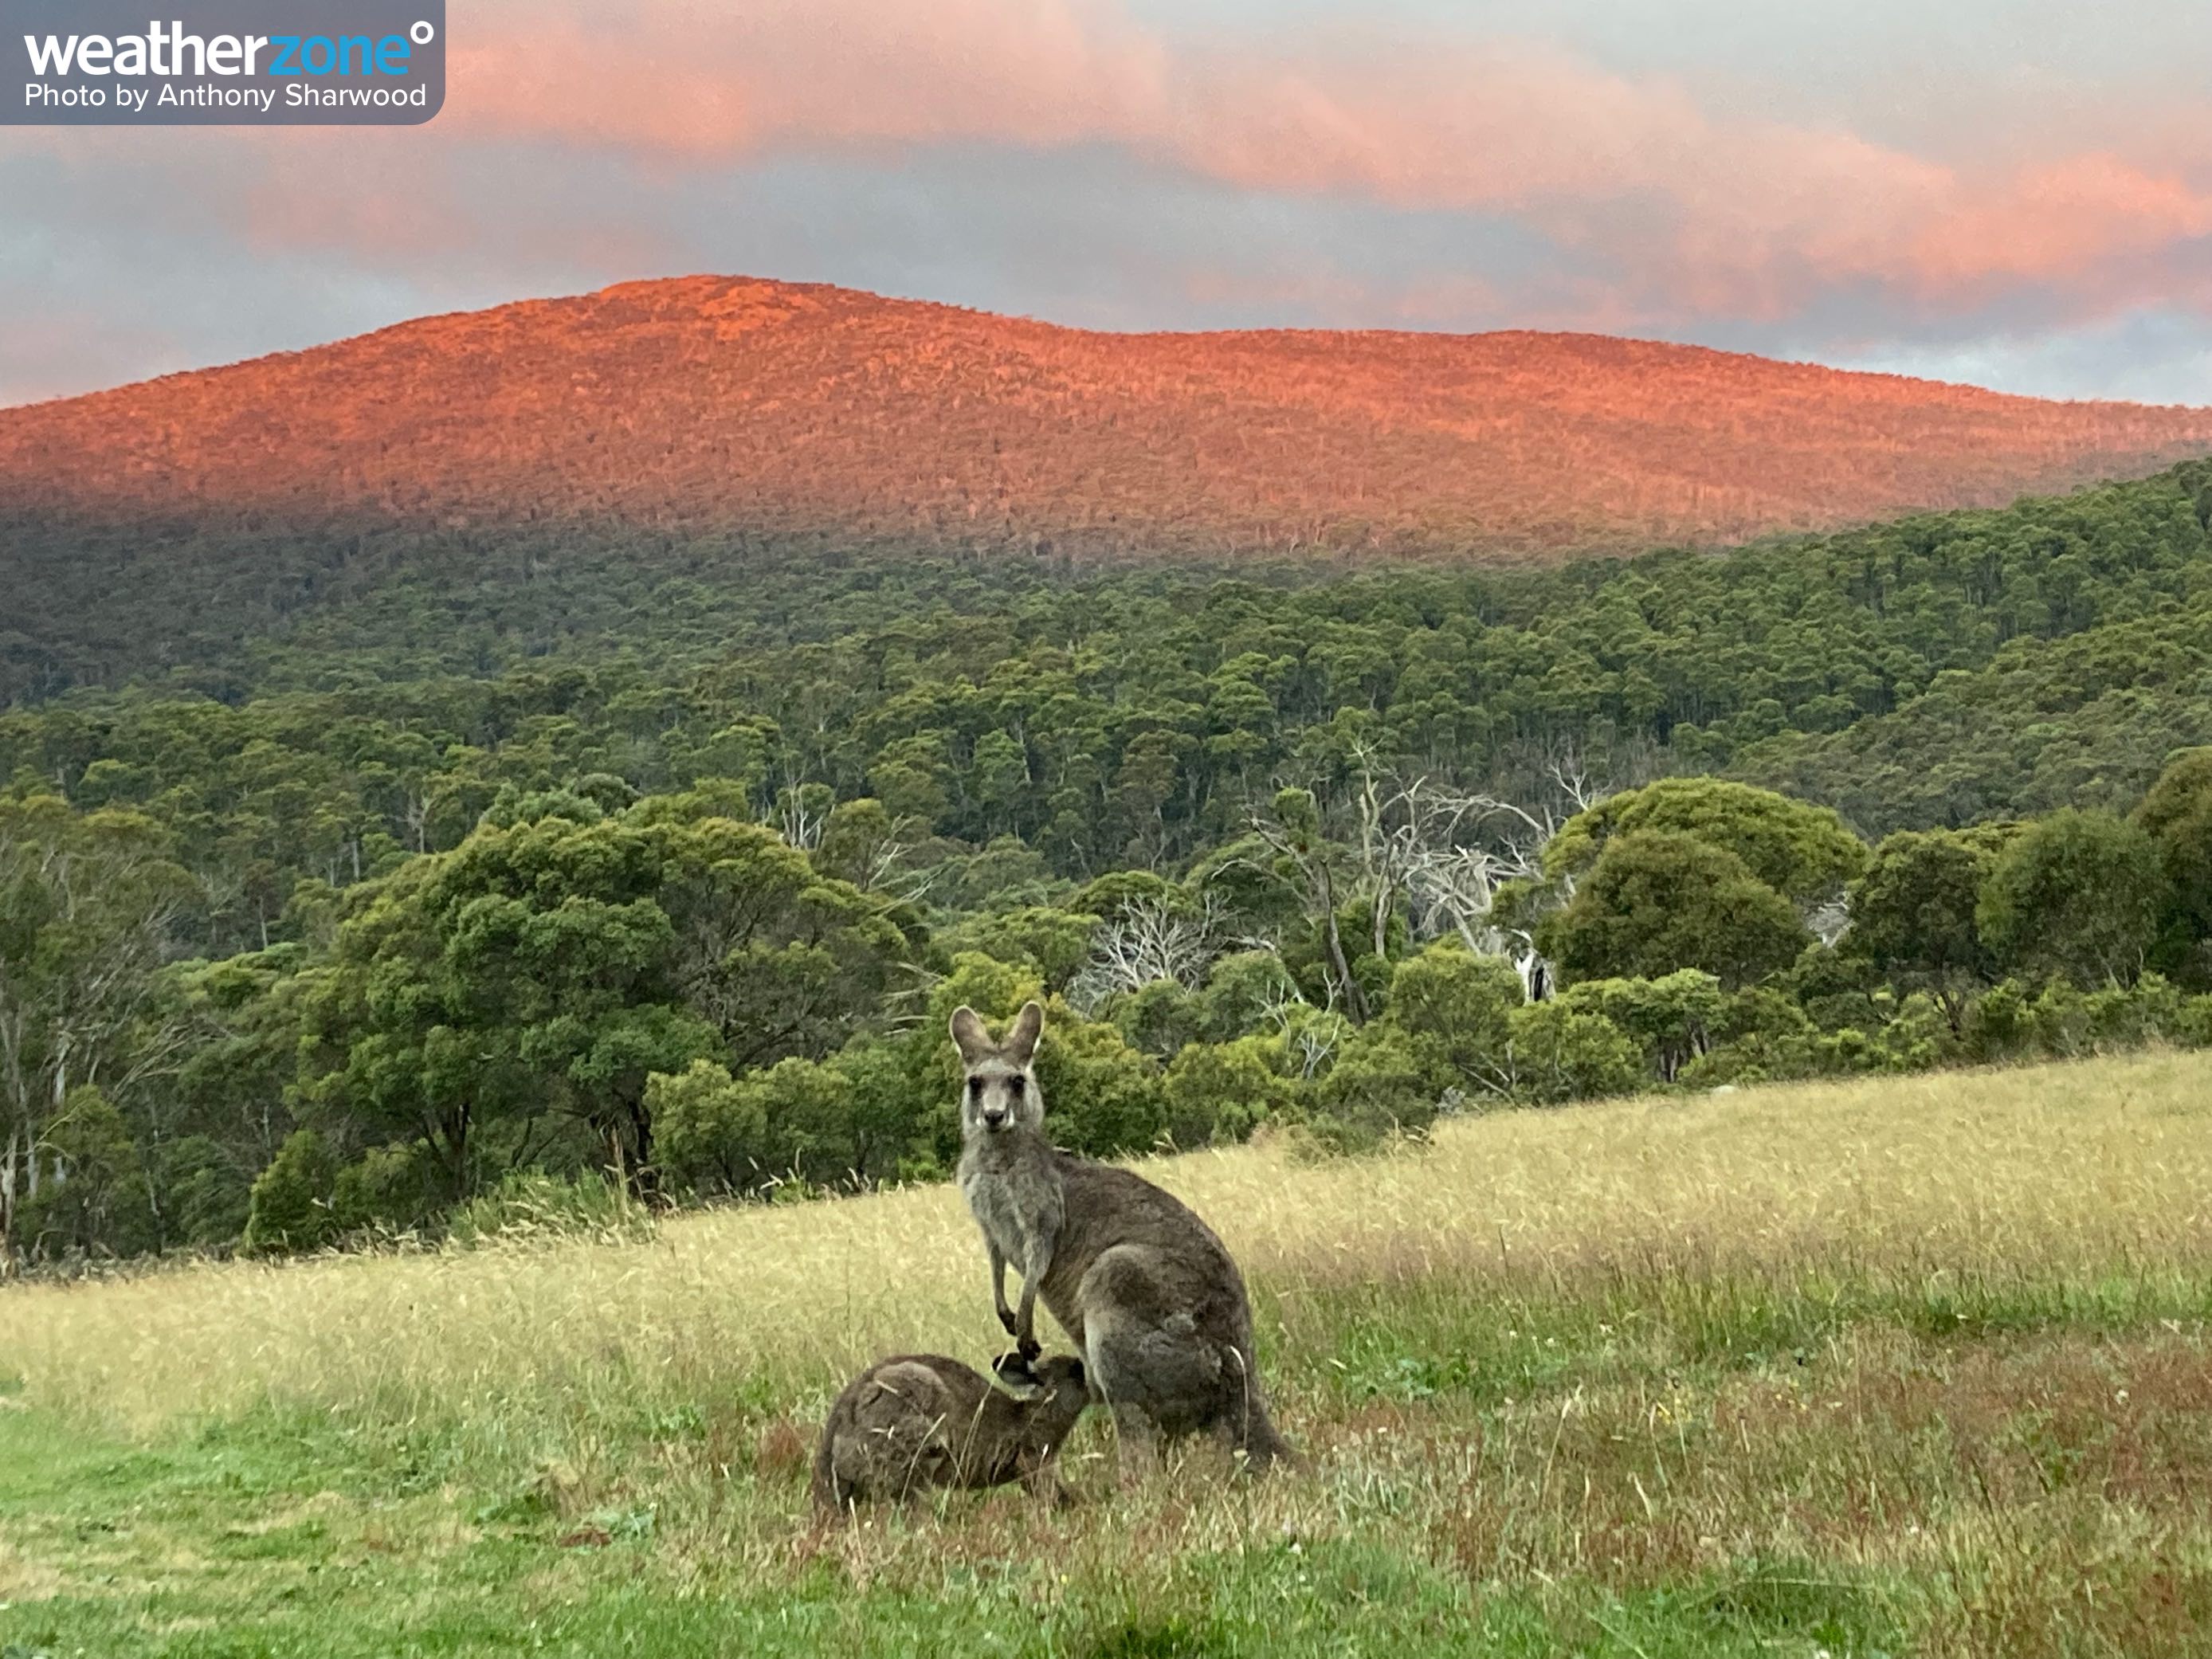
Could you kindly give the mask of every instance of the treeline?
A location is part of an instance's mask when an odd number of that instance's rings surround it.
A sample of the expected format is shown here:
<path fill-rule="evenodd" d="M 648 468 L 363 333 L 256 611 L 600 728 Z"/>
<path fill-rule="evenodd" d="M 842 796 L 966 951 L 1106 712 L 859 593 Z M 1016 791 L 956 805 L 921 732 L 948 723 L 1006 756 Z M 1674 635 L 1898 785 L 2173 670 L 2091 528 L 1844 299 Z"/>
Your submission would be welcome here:
<path fill-rule="evenodd" d="M 1366 775 L 1340 796 L 1284 788 L 1178 878 L 1127 869 L 1077 884 L 1009 844 L 961 872 L 986 897 L 963 916 L 927 908 L 927 878 L 878 800 L 840 803 L 804 850 L 750 818 L 734 784 L 634 799 L 607 780 L 505 802 L 459 842 L 352 886 L 304 940 L 214 960 L 168 959 L 193 884 L 161 826 L 143 814 L 28 795 L 0 805 L 0 1021 L 7 1249 L 31 1260 L 197 1246 L 288 1251 L 477 1219 L 519 1180 L 613 1186 L 653 1201 L 759 1195 L 943 1175 L 957 1151 L 957 1081 L 944 1021 L 963 1001 L 1001 1018 L 1034 995 L 1052 1010 L 1040 1076 L 1060 1139 L 1102 1156 L 1280 1133 L 1316 1153 L 1355 1151 L 1454 1112 L 1626 1093 L 2090 1052 L 2153 1042 L 2212 1043 L 2212 749 L 2179 754 L 2126 817 L 2095 810 L 1861 841 L 1833 811 L 1728 780 L 1670 779 L 1600 797 L 1563 768 L 1548 808 Z"/>
<path fill-rule="evenodd" d="M 185 937 L 208 955 L 301 940 L 335 892 L 461 840 L 495 803 L 596 775 L 649 795 L 713 782 L 803 843 L 834 801 L 878 799 L 906 838 L 943 856 L 1018 841 L 1060 878 L 1184 866 L 1237 831 L 1249 801 L 1287 781 L 1329 795 L 1370 771 L 1528 798 L 1566 755 L 1620 783 L 1683 772 L 1736 775 L 1839 808 L 1865 834 L 2088 805 L 2124 809 L 2172 750 L 2212 735 L 2212 464 L 2196 463 L 2142 482 L 1717 556 L 1677 552 L 1544 572 L 1401 571 L 1338 581 L 1210 580 L 1193 572 L 1061 578 L 1003 564 L 778 563 L 757 547 L 658 542 L 515 554 L 452 549 L 459 574 L 419 568 L 404 544 L 360 550 L 384 574 L 250 641 L 124 691 L 79 691 L 0 714 L 0 773 L 15 793 L 54 790 L 77 805 L 139 809 L 164 826 L 196 884 Z M 126 636 L 145 634 L 157 580 L 91 605 Z"/>
<path fill-rule="evenodd" d="M 600 545 L 521 576 L 479 563 L 437 577 L 398 542 L 358 550 L 383 575 L 123 690 L 76 690 L 0 714 L 0 1257 L 230 1245 L 294 1249 L 367 1231 L 440 1228 L 532 1170 L 664 1196 L 738 1194 L 933 1175 L 953 1152 L 944 1016 L 960 1000 L 1002 1014 L 1033 994 L 1055 1004 L 1045 1080 L 1062 1135 L 1094 1152 L 1207 1143 L 1272 1125 L 1315 1147 L 1352 1147 L 1480 1105 L 2203 1039 L 2212 882 L 2202 745 L 2212 738 L 2212 463 L 2134 483 L 1716 556 L 1676 552 L 1546 572 L 1398 571 L 1328 582 L 816 559 L 735 585 L 736 547 Z M 125 588 L 103 627 L 143 633 L 148 598 Z"/>

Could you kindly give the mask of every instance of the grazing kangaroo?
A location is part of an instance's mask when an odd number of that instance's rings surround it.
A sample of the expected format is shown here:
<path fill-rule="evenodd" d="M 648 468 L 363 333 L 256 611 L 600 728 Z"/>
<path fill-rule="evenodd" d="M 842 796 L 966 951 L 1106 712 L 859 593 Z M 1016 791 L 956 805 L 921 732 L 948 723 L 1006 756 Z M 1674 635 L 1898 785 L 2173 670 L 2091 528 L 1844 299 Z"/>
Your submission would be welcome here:
<path fill-rule="evenodd" d="M 1043 1133 L 1044 1104 L 1030 1067 L 1042 1026 L 1042 1009 L 1026 1004 L 1002 1043 L 994 1043 L 978 1017 L 964 1006 L 951 1017 L 951 1031 L 964 1068 L 958 1182 L 985 1237 L 995 1309 L 1024 1360 L 1036 1356 L 1035 1304 L 1040 1297 L 1085 1357 L 1091 1392 L 1113 1411 L 1126 1474 L 1155 1462 L 1160 1441 L 1203 1431 L 1215 1435 L 1257 1468 L 1292 1454 L 1269 1419 L 1256 1374 L 1248 1294 L 1234 1261 L 1214 1233 L 1181 1201 L 1133 1173 L 1056 1150 Z M 1024 1279 L 1018 1310 L 1007 1303 L 1004 1271 L 1011 1261 Z"/>
<path fill-rule="evenodd" d="M 813 1468 L 814 1501 L 823 1511 L 842 1511 L 859 1499 L 902 1499 L 923 1490 L 939 1487 L 982 1488 L 1019 1480 L 1041 1496 L 1058 1496 L 1054 1455 L 1089 1402 L 1082 1360 L 1059 1355 L 1034 1368 L 1041 1391 L 1031 1398 L 1015 1400 L 961 1361 L 933 1354 L 888 1357 L 868 1367 L 842 1392 L 829 1413 Z"/>

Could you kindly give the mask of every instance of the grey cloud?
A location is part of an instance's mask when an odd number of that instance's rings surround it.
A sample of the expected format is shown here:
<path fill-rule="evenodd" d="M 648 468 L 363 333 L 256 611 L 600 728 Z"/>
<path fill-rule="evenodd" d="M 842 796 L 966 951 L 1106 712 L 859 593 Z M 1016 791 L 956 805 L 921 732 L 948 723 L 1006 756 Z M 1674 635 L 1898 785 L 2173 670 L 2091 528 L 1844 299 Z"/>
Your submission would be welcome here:
<path fill-rule="evenodd" d="M 2197 244 L 2148 258 L 2122 319 L 2093 325 L 2032 286 L 2006 289 L 1971 312 L 1933 313 L 1879 284 L 1793 284 L 1813 297 L 1778 316 L 1686 308 L 1640 248 L 1663 248 L 1669 228 L 1662 204 L 1612 203 L 1566 247 L 1505 215 L 1405 210 L 1342 197 L 1291 197 L 1243 191 L 1099 146 L 1041 152 L 975 143 L 887 157 L 788 158 L 726 169 L 644 164 L 574 146 L 329 139 L 310 155 L 234 136 L 194 133 L 160 144 L 0 148 L 0 313 L 32 325 L 0 334 L 0 402 L 21 401 L 337 337 L 420 314 L 696 270 L 826 281 L 1103 328 L 1265 326 L 1589 327 L 1858 366 L 1898 368 L 2044 394 L 2212 402 L 2204 369 L 2212 293 L 2187 264 L 2212 252 Z M 327 199 L 302 206 L 302 179 L 319 180 Z"/>

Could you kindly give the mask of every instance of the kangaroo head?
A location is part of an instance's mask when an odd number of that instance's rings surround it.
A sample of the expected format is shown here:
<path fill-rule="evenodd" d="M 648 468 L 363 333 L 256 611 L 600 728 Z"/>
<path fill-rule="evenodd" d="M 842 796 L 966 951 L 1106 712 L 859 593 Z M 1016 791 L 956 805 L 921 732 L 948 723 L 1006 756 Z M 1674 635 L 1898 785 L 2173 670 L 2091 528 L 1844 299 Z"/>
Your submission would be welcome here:
<path fill-rule="evenodd" d="M 1002 1042 L 994 1043 L 978 1015 L 963 1005 L 951 1019 L 951 1036 L 959 1052 L 964 1073 L 962 1109 L 963 1135 L 990 1134 L 1018 1125 L 1035 1128 L 1042 1123 L 1044 1105 L 1030 1067 L 1044 1018 L 1042 1008 L 1034 1001 L 1026 1003 Z"/>
<path fill-rule="evenodd" d="M 1079 1355 L 1053 1355 L 1034 1364 L 1032 1373 L 1039 1382 L 1055 1393 L 1065 1389 L 1080 1396 L 1086 1393 L 1086 1372 L 1085 1361 Z"/>
<path fill-rule="evenodd" d="M 1035 1403 L 1038 1407 L 1050 1407 L 1060 1432 L 1072 1425 L 1090 1402 L 1085 1362 L 1079 1355 L 1056 1355 L 1035 1364 L 1032 1373 L 1042 1389 Z"/>

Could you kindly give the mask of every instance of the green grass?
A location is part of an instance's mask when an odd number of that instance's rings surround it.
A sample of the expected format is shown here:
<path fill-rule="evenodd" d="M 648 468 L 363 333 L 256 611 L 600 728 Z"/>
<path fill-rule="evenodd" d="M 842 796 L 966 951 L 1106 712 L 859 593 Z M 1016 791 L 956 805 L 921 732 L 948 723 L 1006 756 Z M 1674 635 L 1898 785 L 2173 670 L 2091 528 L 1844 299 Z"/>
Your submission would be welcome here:
<path fill-rule="evenodd" d="M 804 1471 L 823 1404 L 857 1358 L 919 1340 L 979 1357 L 995 1345 L 969 1227 L 943 1190 L 678 1219 L 647 1239 L 499 1245 L 441 1256 L 205 1268 L 117 1284 L 0 1292 L 0 1656 L 458 1656 L 462 1655 L 1223 1656 L 1617 1655 L 1621 1659 L 1929 1656 L 2031 1659 L 2212 1654 L 2212 1059 L 2158 1056 L 2127 1062 L 1500 1117 L 1450 1128 L 1427 1154 L 1304 1170 L 1257 1152 L 1155 1166 L 1200 1204 L 1251 1267 L 1268 1383 L 1310 1470 L 1242 1483 L 1200 1450 L 1130 1488 L 1114 1478 L 1110 1428 L 1087 1421 L 1068 1449 L 1074 1505 L 1046 1510 L 1018 1492 L 959 1496 L 825 1531 L 810 1514 Z"/>
<path fill-rule="evenodd" d="M 1370 1299 L 1287 1405 L 1319 1468 L 1256 1489 L 1223 1483 L 1202 1458 L 1129 1493 L 1109 1478 L 1104 1431 L 1086 1426 L 1073 1465 L 1082 1502 L 1054 1513 L 1015 1493 L 956 1498 L 841 1535 L 817 1532 L 805 1510 L 802 1450 L 785 1419 L 708 1412 L 623 1426 L 593 1468 L 474 1471 L 453 1425 L 358 1426 L 273 1406 L 143 1443 L 20 1406 L 0 1420 L 0 1653 L 27 1656 L 835 1655 L 1595 1655 L 2153 1654 L 2212 1651 L 2212 1543 L 2200 1478 L 2212 1465 L 2212 1329 L 2163 1312 L 2160 1298 L 2104 1295 L 2086 1323 L 2063 1297 L 2022 1297 L 2003 1328 L 1931 1334 L 1872 1310 L 1838 1321 L 1832 1301 L 1765 1312 L 1712 1346 L 1710 1308 L 1636 1333 L 1573 1305 L 1521 1305 L 1462 1349 L 1470 1325 Z M 1759 1332 L 1808 1335 L 1809 1346 L 1745 1346 Z"/>
<path fill-rule="evenodd" d="M 72 1432 L 37 1416 L 13 1419 L 0 1484 L 0 1582 L 21 1598 L 0 1607 L 0 1653 L 329 1657 L 501 1654 L 1198 1656 L 1402 1650 L 1426 1655 L 1873 1653 L 1894 1650 L 1902 1636 L 1890 1586 L 1806 1563 L 1759 1560 L 1632 1589 L 1577 1576 L 1553 1584 L 1482 1584 L 1404 1547 L 1381 1519 L 1329 1537 L 1267 1528 L 1232 1547 L 1164 1553 L 1135 1574 L 1059 1571 L 1026 1500 L 969 1500 L 960 1516 L 904 1517 L 890 1527 L 908 1545 L 951 1527 L 971 1547 L 921 1586 L 899 1571 L 859 1578 L 831 1553 L 797 1553 L 786 1569 L 762 1581 L 663 1542 L 651 1509 L 562 1516 L 547 1504 L 492 1501 L 456 1487 L 393 1497 L 338 1436 L 319 1445 L 293 1425 L 235 1426 L 151 1452 Z"/>

